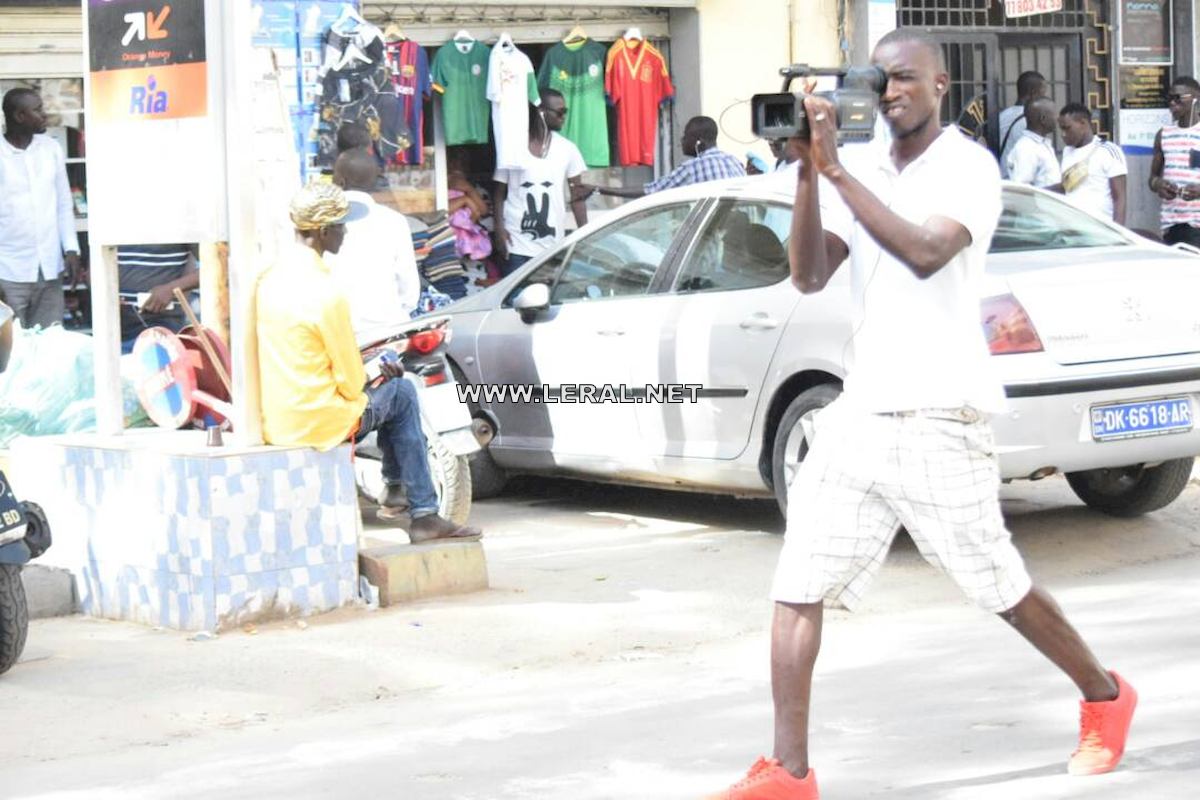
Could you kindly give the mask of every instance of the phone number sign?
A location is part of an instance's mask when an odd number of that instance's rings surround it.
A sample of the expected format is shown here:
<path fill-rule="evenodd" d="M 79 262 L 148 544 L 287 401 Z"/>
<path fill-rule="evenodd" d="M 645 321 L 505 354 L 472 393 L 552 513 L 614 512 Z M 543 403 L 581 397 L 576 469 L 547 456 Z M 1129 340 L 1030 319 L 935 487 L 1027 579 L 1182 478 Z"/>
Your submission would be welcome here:
<path fill-rule="evenodd" d="M 1063 10 L 1063 0 L 1005 0 L 1005 13 L 1007 18 L 1018 18 L 1059 11 Z"/>

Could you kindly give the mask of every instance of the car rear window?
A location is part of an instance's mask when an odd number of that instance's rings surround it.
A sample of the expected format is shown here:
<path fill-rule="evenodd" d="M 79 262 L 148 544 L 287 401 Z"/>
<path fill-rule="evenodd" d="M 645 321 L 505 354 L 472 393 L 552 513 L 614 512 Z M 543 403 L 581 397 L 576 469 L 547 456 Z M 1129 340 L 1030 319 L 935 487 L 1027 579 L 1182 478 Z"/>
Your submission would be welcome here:
<path fill-rule="evenodd" d="M 991 252 L 1012 252 L 1054 249 L 1104 247 L 1130 245 L 1129 239 L 1107 225 L 1061 199 L 1041 193 L 1006 186 L 1003 193 L 1003 209 L 990 248 Z"/>

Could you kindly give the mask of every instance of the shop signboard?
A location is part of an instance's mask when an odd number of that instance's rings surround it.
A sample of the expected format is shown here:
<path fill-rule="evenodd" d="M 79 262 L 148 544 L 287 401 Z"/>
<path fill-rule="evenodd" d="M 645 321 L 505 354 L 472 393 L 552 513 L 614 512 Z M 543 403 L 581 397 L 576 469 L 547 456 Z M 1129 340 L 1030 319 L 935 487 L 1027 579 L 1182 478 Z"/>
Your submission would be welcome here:
<path fill-rule="evenodd" d="M 1129 154 L 1145 154 L 1151 151 L 1156 134 L 1163 126 L 1171 123 L 1170 113 L 1166 106 L 1166 95 L 1170 80 L 1167 67 L 1159 66 L 1121 66 L 1119 72 L 1119 91 L 1118 142 Z"/>
<path fill-rule="evenodd" d="M 1120 0 L 1118 4 L 1119 12 L 1119 35 L 1120 39 L 1119 62 L 1124 65 L 1173 65 L 1173 34 L 1171 22 L 1172 0 Z"/>
<path fill-rule="evenodd" d="M 226 8 L 222 0 L 88 0 L 83 5 L 85 17 L 89 235 L 91 245 L 198 243 L 225 240 L 228 228 L 224 159 L 223 43 L 218 35 Z"/>
<path fill-rule="evenodd" d="M 1011 19 L 1032 16 L 1047 13 L 1057 12 L 1063 10 L 1063 0 L 1004 0 L 1005 17 Z"/>
<path fill-rule="evenodd" d="M 207 113 L 207 75 L 204 0 L 89 0 L 88 34 L 89 40 L 89 69 L 91 76 L 91 108 L 93 119 L 107 121 L 172 119 L 203 116 Z"/>

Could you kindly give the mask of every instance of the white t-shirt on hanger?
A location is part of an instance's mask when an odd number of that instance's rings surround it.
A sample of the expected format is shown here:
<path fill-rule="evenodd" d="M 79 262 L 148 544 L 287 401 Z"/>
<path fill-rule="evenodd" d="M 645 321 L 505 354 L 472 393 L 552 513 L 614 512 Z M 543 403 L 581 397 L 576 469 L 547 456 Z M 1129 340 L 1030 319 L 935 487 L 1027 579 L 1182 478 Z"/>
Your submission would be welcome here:
<path fill-rule="evenodd" d="M 492 119 L 496 150 L 496 169 L 516 169 L 521 167 L 528 153 L 529 123 L 529 103 L 538 104 L 535 72 L 529 58 L 515 46 L 510 37 L 504 34 L 490 52 L 487 97 L 492 103 Z"/>

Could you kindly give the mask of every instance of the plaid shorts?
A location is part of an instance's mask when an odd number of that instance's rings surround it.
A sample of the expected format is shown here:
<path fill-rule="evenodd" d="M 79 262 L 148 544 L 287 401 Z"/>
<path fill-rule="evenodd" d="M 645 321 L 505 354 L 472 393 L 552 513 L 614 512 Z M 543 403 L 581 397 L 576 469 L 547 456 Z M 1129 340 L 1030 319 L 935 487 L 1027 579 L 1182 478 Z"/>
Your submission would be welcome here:
<path fill-rule="evenodd" d="M 772 598 L 778 602 L 809 603 L 827 599 L 852 610 L 882 565 L 900 525 L 907 529 L 925 559 L 949 574 L 972 601 L 991 613 L 1011 609 L 1030 591 L 1031 580 L 1005 526 L 998 501 L 999 474 L 990 424 L 974 409 L 928 410 L 890 414 L 863 413 L 839 400 L 817 414 L 810 449 L 789 489 L 787 532 L 773 584 Z"/>

